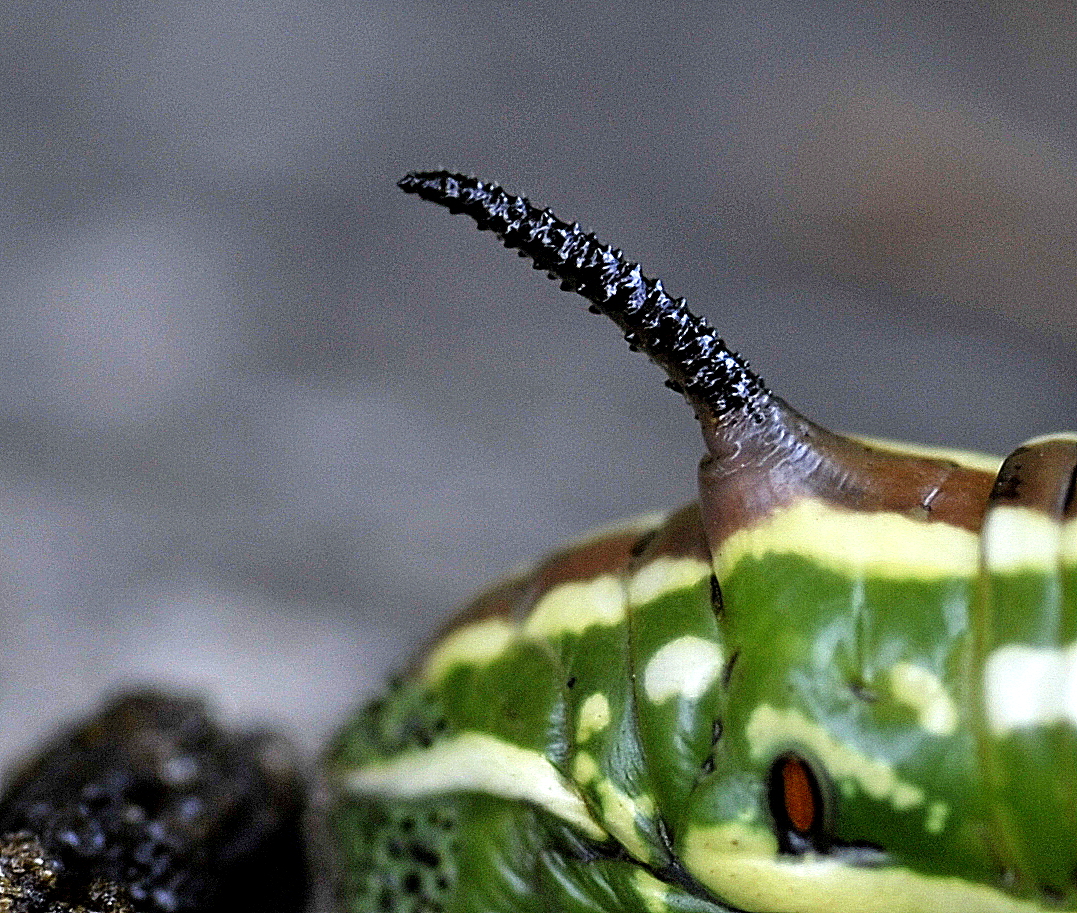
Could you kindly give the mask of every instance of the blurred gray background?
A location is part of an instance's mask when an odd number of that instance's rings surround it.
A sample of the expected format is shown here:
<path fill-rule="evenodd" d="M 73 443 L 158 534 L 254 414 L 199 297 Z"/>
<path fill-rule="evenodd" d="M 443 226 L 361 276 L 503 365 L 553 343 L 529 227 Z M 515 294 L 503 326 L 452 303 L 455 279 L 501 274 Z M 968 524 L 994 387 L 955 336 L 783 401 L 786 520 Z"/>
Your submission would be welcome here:
<path fill-rule="evenodd" d="M 464 221 L 399 193 L 394 182 L 409 168 L 447 166 L 501 181 L 619 246 L 711 318 L 779 393 L 810 416 L 842 430 L 1006 452 L 1030 436 L 1076 425 L 1077 15 L 1071 2 L 634 3 L 88 2 L 3 3 L 0 37 L 0 761 L 122 682 L 165 681 L 210 694 L 226 716 L 279 722 L 311 750 L 459 602 L 490 578 L 598 523 L 691 499 L 701 443 L 689 411 L 613 330 Z"/>

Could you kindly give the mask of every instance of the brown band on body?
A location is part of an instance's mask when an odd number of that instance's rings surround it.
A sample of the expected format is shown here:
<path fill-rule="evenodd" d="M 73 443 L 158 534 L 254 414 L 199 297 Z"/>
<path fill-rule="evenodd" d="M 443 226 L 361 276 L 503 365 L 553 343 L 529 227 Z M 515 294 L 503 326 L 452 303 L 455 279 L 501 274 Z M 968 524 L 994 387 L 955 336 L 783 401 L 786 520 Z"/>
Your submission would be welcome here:
<path fill-rule="evenodd" d="M 703 424 L 711 453 L 700 466 L 700 487 L 705 529 L 712 551 L 733 534 L 804 498 L 815 498 L 839 508 L 865 512 L 891 512 L 928 522 L 941 522 L 974 532 L 979 531 L 994 480 L 993 474 L 950 461 L 881 449 L 832 433 L 803 418 L 775 397 L 774 412 L 760 421 L 747 420 L 733 435 L 727 427 L 714 434 Z"/>
<path fill-rule="evenodd" d="M 603 574 L 621 575 L 627 571 L 640 550 L 639 545 L 655 536 L 655 532 L 628 529 L 613 531 L 554 553 L 529 570 L 498 583 L 481 593 L 438 631 L 420 654 L 420 658 L 445 637 L 464 626 L 493 619 L 501 619 L 514 624 L 522 622 L 541 598 L 554 587 L 566 583 L 588 580 Z"/>
<path fill-rule="evenodd" d="M 633 566 L 640 566 L 659 558 L 695 558 L 710 564 L 710 554 L 703 528 L 700 505 L 694 501 L 674 513 L 650 535 L 641 541 L 635 552 L 635 561 Z"/>

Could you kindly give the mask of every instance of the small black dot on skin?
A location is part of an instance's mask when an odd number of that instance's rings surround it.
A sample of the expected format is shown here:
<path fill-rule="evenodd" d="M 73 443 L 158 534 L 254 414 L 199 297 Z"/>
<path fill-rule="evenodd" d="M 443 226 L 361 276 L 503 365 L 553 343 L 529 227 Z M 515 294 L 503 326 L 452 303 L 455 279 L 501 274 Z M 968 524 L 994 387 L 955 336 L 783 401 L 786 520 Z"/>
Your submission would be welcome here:
<path fill-rule="evenodd" d="M 859 700 L 865 703 L 875 703 L 878 699 L 878 694 L 863 682 L 849 682 L 849 688 L 853 695 Z"/>
<path fill-rule="evenodd" d="M 1052 885 L 1040 885 L 1040 894 L 1049 905 L 1061 908 L 1066 898 L 1064 892 Z"/>
<path fill-rule="evenodd" d="M 740 652 L 738 649 L 730 657 L 723 671 L 722 682 L 724 688 L 728 689 L 730 685 L 736 664 L 739 658 Z"/>
<path fill-rule="evenodd" d="M 440 857 L 436 852 L 425 846 L 418 843 L 414 843 L 409 848 L 409 853 L 412 859 L 419 864 L 429 868 L 436 868 L 440 866 L 441 861 Z"/>
<path fill-rule="evenodd" d="M 712 574 L 710 578 L 710 594 L 712 609 L 716 617 L 721 617 L 724 613 L 724 604 L 722 592 L 716 575 Z"/>
<path fill-rule="evenodd" d="M 637 559 L 644 552 L 654 539 L 657 531 L 653 530 L 644 533 L 636 539 L 630 549 L 630 556 Z"/>

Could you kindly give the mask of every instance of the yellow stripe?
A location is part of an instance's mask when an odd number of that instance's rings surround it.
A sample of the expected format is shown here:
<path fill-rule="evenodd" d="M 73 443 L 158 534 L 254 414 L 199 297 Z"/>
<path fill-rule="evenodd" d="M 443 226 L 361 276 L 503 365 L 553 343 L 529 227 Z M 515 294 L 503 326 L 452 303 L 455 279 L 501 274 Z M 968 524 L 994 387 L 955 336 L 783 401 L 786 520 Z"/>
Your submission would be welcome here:
<path fill-rule="evenodd" d="M 431 795 L 464 792 L 479 793 L 533 804 L 598 840 L 609 836 L 590 814 L 582 798 L 543 755 L 506 742 L 484 733 L 467 732 L 424 749 L 405 752 L 388 761 L 346 772 L 340 780 L 341 788 L 348 793 L 386 798 L 416 799 Z"/>
<path fill-rule="evenodd" d="M 753 759 L 771 758 L 779 749 L 791 744 L 801 746 L 817 758 L 834 780 L 851 782 L 865 794 L 878 801 L 888 801 L 896 810 L 903 811 L 924 804 L 925 793 L 919 786 L 901 779 L 891 764 L 869 756 L 836 738 L 825 728 L 809 720 L 798 709 L 784 709 L 764 703 L 752 711 L 746 733 Z"/>
<path fill-rule="evenodd" d="M 604 574 L 589 580 L 569 582 L 553 587 L 541 597 L 525 621 L 523 630 L 526 634 L 541 638 L 555 639 L 566 634 L 579 634 L 593 626 L 614 626 L 624 621 L 626 616 L 625 592 L 621 580 L 613 574 Z"/>
<path fill-rule="evenodd" d="M 711 568 L 705 561 L 693 558 L 678 558 L 663 556 L 651 561 L 632 574 L 628 582 L 628 590 L 629 598 L 633 606 L 641 606 L 676 590 L 689 588 L 697 585 L 710 576 Z"/>
<path fill-rule="evenodd" d="M 590 579 L 567 582 L 551 588 L 537 602 L 521 626 L 498 618 L 471 623 L 454 630 L 432 649 L 424 665 L 424 677 L 435 684 L 457 665 L 483 666 L 495 660 L 520 639 L 526 637 L 550 640 L 569 634 L 579 634 L 593 626 L 614 626 L 625 621 L 627 608 L 624 581 L 614 574 L 601 574 Z M 628 585 L 635 604 L 651 601 L 670 591 L 696 585 L 710 575 L 710 567 L 702 560 L 662 557 L 650 562 L 631 576 Z M 621 529 L 634 529 L 656 519 L 653 515 Z"/>
<path fill-rule="evenodd" d="M 774 513 L 756 525 L 735 533 L 721 545 L 714 557 L 715 572 L 721 580 L 741 560 L 748 557 L 760 558 L 770 554 L 797 554 L 840 573 L 906 579 L 932 580 L 944 577 L 972 577 L 978 572 L 979 542 L 976 533 L 945 523 L 914 519 L 891 512 L 858 512 L 839 508 L 819 499 L 807 498 Z"/>
<path fill-rule="evenodd" d="M 502 619 L 496 618 L 470 624 L 457 629 L 448 635 L 432 650 L 425 663 L 423 674 L 427 682 L 438 683 L 454 667 L 460 665 L 482 666 L 490 663 L 503 653 L 517 637 L 517 627 Z"/>
<path fill-rule="evenodd" d="M 855 435 L 845 435 L 852 439 L 878 450 L 893 454 L 947 461 L 969 469 L 981 471 L 995 476 L 1002 465 L 1002 459 L 996 456 L 973 451 L 889 440 Z"/>
<path fill-rule="evenodd" d="M 743 909 L 767 913 L 937 913 L 954 910 L 963 913 L 1044 913 L 1048 908 L 1010 898 L 998 890 L 961 879 L 923 875 L 901 867 L 856 867 L 819 857 L 779 858 L 773 836 L 736 823 L 712 827 L 688 828 L 681 857 L 687 869 L 726 903 Z"/>

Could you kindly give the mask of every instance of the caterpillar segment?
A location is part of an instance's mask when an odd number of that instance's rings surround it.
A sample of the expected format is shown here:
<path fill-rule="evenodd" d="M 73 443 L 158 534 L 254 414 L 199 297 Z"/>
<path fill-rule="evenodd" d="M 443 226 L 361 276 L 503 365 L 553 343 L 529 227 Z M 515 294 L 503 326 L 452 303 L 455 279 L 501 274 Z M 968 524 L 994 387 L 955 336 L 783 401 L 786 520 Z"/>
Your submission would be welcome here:
<path fill-rule="evenodd" d="M 751 911 L 755 913 L 1017 913 L 1077 909 L 1076 666 L 1074 479 L 1077 441 L 1064 436 L 1030 442 L 1005 460 L 848 439 L 820 428 L 776 397 L 708 325 L 621 255 L 527 201 L 473 178 L 434 171 L 405 177 L 402 188 L 469 216 L 612 318 L 685 396 L 701 424 L 707 452 L 699 469 L 699 502 L 663 518 L 646 518 L 568 548 L 482 595 L 436 638 L 386 696 L 357 713 L 324 761 L 342 904 L 350 911 L 649 911 Z"/>

